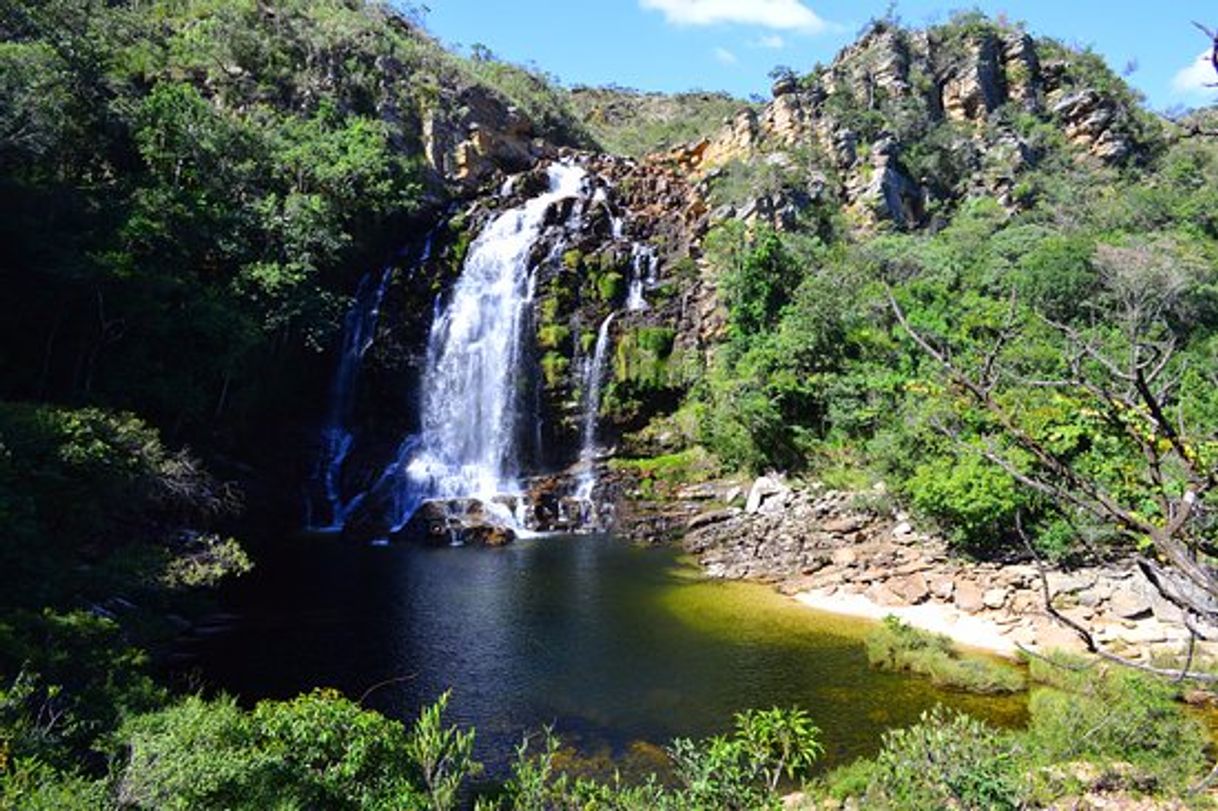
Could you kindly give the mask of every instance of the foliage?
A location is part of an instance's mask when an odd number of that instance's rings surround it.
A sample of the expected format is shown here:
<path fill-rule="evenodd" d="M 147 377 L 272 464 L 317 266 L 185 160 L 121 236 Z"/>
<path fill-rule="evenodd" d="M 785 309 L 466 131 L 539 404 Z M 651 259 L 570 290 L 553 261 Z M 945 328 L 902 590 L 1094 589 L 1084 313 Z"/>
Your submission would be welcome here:
<path fill-rule="evenodd" d="M 1052 664 L 1033 662 L 1033 678 L 1053 684 L 1055 689 L 1034 690 L 1030 703 L 1030 721 L 1025 739 L 1030 760 L 1039 766 L 1084 761 L 1100 764 L 1118 762 L 1132 765 L 1144 782 L 1174 792 L 1188 787 L 1206 765 L 1202 753 L 1209 739 L 1201 720 L 1184 712 L 1178 701 L 1178 687 L 1148 675 L 1121 668 L 1096 671 L 1096 665 L 1069 659 Z M 1052 795 L 1054 787 L 1047 785 L 1040 787 Z"/>
<path fill-rule="evenodd" d="M 218 542 L 193 530 L 231 512 L 237 501 L 229 488 L 215 481 L 187 453 L 168 451 L 155 431 L 130 414 L 115 414 L 96 409 L 75 410 L 0 402 L 0 515 L 8 529 L 0 543 L 0 560 L 12 578 L 10 596 L 17 604 L 44 604 L 60 601 L 82 589 L 99 593 L 107 587 L 143 588 L 164 577 L 190 585 L 205 569 L 214 577 L 249 568 L 235 541 Z M 83 577 L 72 571 L 69 561 L 101 568 Z"/>
<path fill-rule="evenodd" d="M 911 727 L 887 733 L 866 795 L 868 805 L 898 811 L 920 811 L 931 808 L 956 808 L 995 811 L 1021 808 L 1020 771 L 1011 740 L 991 727 L 964 714 L 953 714 L 937 709 L 923 715 L 919 723 Z"/>
<path fill-rule="evenodd" d="M 978 657 L 962 657 L 947 637 L 919 630 L 890 615 L 866 637 L 867 656 L 872 666 L 887 670 L 906 671 L 927 676 L 937 685 L 980 693 L 1014 693 L 1024 689 L 1024 681 L 1020 673 L 1012 667 Z"/>
<path fill-rule="evenodd" d="M 823 750 L 819 737 L 820 732 L 803 710 L 774 708 L 770 710 L 752 710 L 736 714 L 734 736 L 717 736 L 697 745 L 686 739 L 676 740 L 670 750 L 676 772 L 684 790 L 684 801 L 693 807 L 734 808 L 757 808 L 772 804 L 775 798 L 773 794 L 784 776 L 789 780 L 805 776 Z"/>
<path fill-rule="evenodd" d="M 602 150 L 614 154 L 638 157 L 672 148 L 710 136 L 721 126 L 723 121 L 747 106 L 744 102 L 722 93 L 694 92 L 673 94 L 647 93 L 616 87 L 591 88 L 574 87 L 567 96 L 567 103 Z"/>
<path fill-rule="evenodd" d="M 471 756 L 473 732 L 461 732 L 442 723 L 448 695 L 423 710 L 409 733 L 400 723 L 362 709 L 332 691 L 316 691 L 287 702 L 261 701 L 252 712 L 242 712 L 230 698 L 206 701 L 195 696 L 159 712 L 134 719 L 121 731 L 130 751 L 119 777 L 117 793 L 124 806 L 143 808 L 187 808 L 210 807 L 247 808 L 424 808 L 440 811 L 457 807 L 457 790 L 478 768 Z"/>

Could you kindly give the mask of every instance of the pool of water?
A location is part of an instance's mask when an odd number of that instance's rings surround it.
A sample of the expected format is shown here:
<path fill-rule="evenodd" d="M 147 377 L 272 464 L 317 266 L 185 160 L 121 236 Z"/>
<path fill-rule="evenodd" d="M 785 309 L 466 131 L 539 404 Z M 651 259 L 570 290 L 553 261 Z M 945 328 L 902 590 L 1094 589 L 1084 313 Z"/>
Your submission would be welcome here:
<path fill-rule="evenodd" d="M 1024 722 L 1024 697 L 990 698 L 943 691 L 920 679 L 870 670 L 861 642 L 868 624 L 811 611 L 761 585 L 708 581 L 674 550 L 637 548 L 604 536 L 526 539 L 503 549 L 373 547 L 315 538 L 301 540 L 259 561 L 259 569 L 224 595 L 231 614 L 182 642 L 177 657 L 180 670 L 247 700 L 289 697 L 316 686 L 332 686 L 387 714 L 406 719 L 444 690 L 452 688 L 451 720 L 477 727 L 477 755 L 498 775 L 523 735 L 550 723 L 582 756 L 627 762 L 659 758 L 658 746 L 678 736 L 699 737 L 726 731 L 733 713 L 750 707 L 799 706 L 809 711 L 823 731 L 828 765 L 875 752 L 883 729 L 915 722 L 920 713 L 942 702 L 1008 727 Z"/>

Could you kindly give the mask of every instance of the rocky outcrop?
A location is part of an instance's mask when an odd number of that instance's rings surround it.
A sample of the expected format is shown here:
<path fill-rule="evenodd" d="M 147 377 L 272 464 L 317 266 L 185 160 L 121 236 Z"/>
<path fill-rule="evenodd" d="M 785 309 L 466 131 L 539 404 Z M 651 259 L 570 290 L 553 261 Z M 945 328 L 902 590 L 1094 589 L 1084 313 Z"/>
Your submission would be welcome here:
<path fill-rule="evenodd" d="M 1139 148 L 1125 99 L 1086 85 L 1087 74 L 1066 61 L 1052 59 L 1042 65 L 1039 44 L 1022 30 L 992 24 L 909 31 L 881 22 L 838 55 L 829 67 L 800 81 L 785 75 L 775 82 L 773 99 L 761 109 L 743 109 L 712 137 L 678 149 L 665 157 L 697 179 L 713 178 L 716 170 L 733 162 L 765 160 L 796 150 L 811 151 L 820 162 L 823 176 L 839 178 L 829 196 L 858 213 L 862 227 L 888 221 L 901 228 L 924 226 L 928 179 L 911 175 L 892 159 L 905 145 L 902 133 L 924 133 L 926 123 L 956 125 L 966 137 L 959 149 L 972 158 L 956 162 L 973 174 L 953 184 L 969 193 L 996 194 L 1008 208 L 1018 207 L 1006 179 L 1034 165 L 1038 156 L 1012 128 L 1001 111 L 1013 107 L 1059 125 L 1081 155 L 1110 165 L 1128 160 Z M 781 227 L 787 214 L 783 206 L 753 207 L 761 218 Z M 884 149 L 858 149 L 860 136 Z"/>
<path fill-rule="evenodd" d="M 1003 47 L 998 37 L 993 35 L 983 35 L 967 43 L 965 54 L 948 74 L 942 84 L 941 97 L 941 106 L 948 119 L 963 122 L 978 122 L 984 120 L 1008 100 L 1005 76 Z"/>
<path fill-rule="evenodd" d="M 857 169 L 854 178 L 855 185 L 848 187 L 847 197 L 853 200 L 852 209 L 875 219 L 889 221 L 900 228 L 907 229 L 915 227 L 922 221 L 925 211 L 926 191 L 911 178 L 899 160 L 899 148 L 894 139 L 886 138 L 871 145 L 871 163 Z"/>
<path fill-rule="evenodd" d="M 513 525 L 512 512 L 515 507 L 513 503 L 488 503 L 475 498 L 453 499 L 428 501 L 420 505 L 403 531 L 407 537 L 421 539 L 430 545 L 471 545 L 492 547 L 505 545 L 515 540 L 516 535 Z"/>
<path fill-rule="evenodd" d="M 1067 137 L 1071 142 L 1085 149 L 1093 156 L 1106 163 L 1117 163 L 1129 156 L 1133 148 L 1133 141 L 1128 125 L 1128 114 L 1113 100 L 1092 89 L 1084 89 L 1058 96 L 1052 107 L 1052 112 L 1061 122 Z"/>
<path fill-rule="evenodd" d="M 517 108 L 509 105 L 485 87 L 473 85 L 445 95 L 440 102 L 422 115 L 423 152 L 430 167 L 446 182 L 468 190 L 477 188 L 498 172 L 519 172 L 528 169 L 541 158 L 554 155 L 557 147 L 536 136 L 534 123 Z"/>
<path fill-rule="evenodd" d="M 913 606 L 938 607 L 944 615 L 988 622 L 1012 647 L 1082 649 L 1080 638 L 1046 611 L 1040 568 L 1027 563 L 970 562 L 951 553 L 942 538 L 916 530 L 906 515 L 879 514 L 865 507 L 876 494 L 855 494 L 818 489 L 796 490 L 768 476 L 753 484 L 746 507 L 705 508 L 687 520 L 683 543 L 711 576 L 772 582 L 788 593 L 816 595 L 815 605 L 832 604 L 832 597 L 848 602 L 863 598 L 882 609 L 897 611 Z M 1146 661 L 1156 656 L 1181 654 L 1190 636 L 1179 610 L 1162 597 L 1140 570 L 1132 564 L 1113 563 L 1068 570 L 1047 570 L 1047 585 L 1056 610 L 1091 629 L 1098 644 L 1115 653 Z M 1211 642 L 1198 646 L 1208 658 L 1218 654 Z"/>

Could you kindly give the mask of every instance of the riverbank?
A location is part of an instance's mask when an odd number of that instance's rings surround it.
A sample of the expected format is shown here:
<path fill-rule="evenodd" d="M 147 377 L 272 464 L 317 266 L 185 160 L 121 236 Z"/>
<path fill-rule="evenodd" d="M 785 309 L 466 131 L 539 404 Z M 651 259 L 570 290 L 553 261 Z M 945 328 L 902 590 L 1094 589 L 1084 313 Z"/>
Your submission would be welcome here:
<path fill-rule="evenodd" d="M 839 615 L 878 620 L 890 614 L 917 628 L 946 635 L 962 645 L 1012 657 L 1018 649 L 1084 651 L 1081 638 L 1046 609 L 1045 584 L 1055 611 L 1090 629 L 1097 643 L 1105 650 L 1141 662 L 1162 661 L 1185 655 L 1189 634 L 1179 610 L 1163 598 L 1134 564 L 1118 562 L 1069 569 L 1046 569 L 1044 582 L 1036 565 L 969 560 L 951 551 L 943 538 L 915 526 L 908 515 L 885 508 L 884 494 L 831 491 L 817 485 L 796 489 L 775 477 L 760 477 L 745 492 L 734 486 L 698 486 L 672 514 L 685 516 L 682 543 L 711 577 L 766 582 L 810 608 Z M 1197 644 L 1198 661 L 1218 661 L 1218 647 L 1205 642 Z"/>

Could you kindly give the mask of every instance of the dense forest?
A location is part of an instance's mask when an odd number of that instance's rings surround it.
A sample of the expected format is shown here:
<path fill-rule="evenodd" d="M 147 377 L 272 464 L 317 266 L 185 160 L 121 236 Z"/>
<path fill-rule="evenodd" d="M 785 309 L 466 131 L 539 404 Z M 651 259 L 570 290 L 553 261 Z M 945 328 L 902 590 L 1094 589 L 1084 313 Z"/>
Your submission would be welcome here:
<path fill-rule="evenodd" d="M 6 291 L 0 354 L 0 808 L 765 808 L 802 785 L 806 801 L 892 809 L 1046 807 L 1095 783 L 1081 762 L 1122 790 L 1205 807 L 1213 749 L 1204 725 L 1178 701 L 1185 687 L 1139 671 L 1033 660 L 1028 728 L 1009 732 L 945 710 L 883 737 L 877 755 L 826 774 L 815 766 L 825 742 L 804 710 L 749 710 L 724 721 L 724 736 L 670 745 L 671 773 L 645 782 L 566 774 L 559 740 L 525 741 L 508 779 L 484 782 L 472 755 L 475 732 L 448 724 L 445 695 L 405 724 L 330 690 L 248 706 L 208 688 L 166 681 L 156 663 L 221 581 L 249 573 L 269 527 L 299 521 L 299 495 L 348 306 L 369 267 L 400 268 L 379 364 L 408 368 L 427 338 L 419 319 L 459 270 L 479 214 L 507 178 L 560 155 L 633 158 L 614 189 L 672 218 L 673 206 L 647 198 L 657 186 L 687 188 L 694 220 L 648 234 L 664 268 L 645 313 L 621 317 L 599 416 L 615 441 L 608 467 L 620 497 L 663 503 L 684 486 L 769 471 L 866 495 L 873 510 L 905 509 L 944 536 L 961 559 L 1075 565 L 1136 558 L 1191 619 L 1191 645 L 1218 628 L 1213 511 L 1206 498 L 1218 479 L 1218 149 L 1207 111 L 1174 122 L 1157 116 L 1099 57 L 970 12 L 925 32 L 878 19 L 832 66 L 778 71 L 770 105 L 705 92 L 665 96 L 617 88 L 575 88 L 477 49 L 465 58 L 427 35 L 421 10 L 348 0 L 0 0 L 0 283 Z M 576 433 L 582 388 L 573 371 L 626 297 L 624 261 L 588 241 L 563 253 L 539 295 L 535 337 L 546 402 Z M 404 267 L 438 227 L 441 253 L 419 274 Z M 890 625 L 894 646 L 922 650 L 934 644 Z M 795 100 L 816 107 L 813 119 L 781 118 Z M 489 133 L 490 147 L 465 148 L 466 130 Z M 1184 672 L 1213 680 L 1191 649 Z"/>

